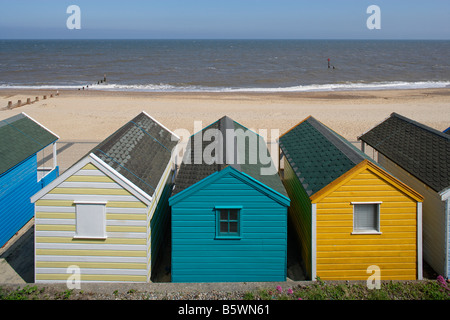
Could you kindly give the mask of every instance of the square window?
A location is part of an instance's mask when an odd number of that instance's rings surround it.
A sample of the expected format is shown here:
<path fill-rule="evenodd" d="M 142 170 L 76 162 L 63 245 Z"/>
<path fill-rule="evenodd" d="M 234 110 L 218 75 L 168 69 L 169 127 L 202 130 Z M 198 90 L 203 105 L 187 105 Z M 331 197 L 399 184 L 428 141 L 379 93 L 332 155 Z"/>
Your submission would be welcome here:
<path fill-rule="evenodd" d="M 379 223 L 379 211 L 380 203 L 357 203 L 359 204 L 354 203 L 354 232 L 367 233 L 375 232 L 378 233 L 380 232 Z"/>
<path fill-rule="evenodd" d="M 106 213 L 105 215 L 106 204 L 100 203 L 75 203 L 76 207 L 76 238 L 106 238 Z"/>
<path fill-rule="evenodd" d="M 216 212 L 218 228 L 216 234 L 217 238 L 240 238 L 240 209 L 230 208 L 219 208 L 221 209 L 216 208 Z"/>

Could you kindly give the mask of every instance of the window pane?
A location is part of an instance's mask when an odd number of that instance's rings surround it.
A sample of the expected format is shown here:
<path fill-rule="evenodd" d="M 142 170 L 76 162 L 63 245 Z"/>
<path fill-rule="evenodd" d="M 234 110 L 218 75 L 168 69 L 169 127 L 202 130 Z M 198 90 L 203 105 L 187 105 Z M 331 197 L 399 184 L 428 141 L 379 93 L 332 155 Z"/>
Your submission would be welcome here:
<path fill-rule="evenodd" d="M 230 233 L 237 233 L 238 231 L 238 223 L 236 222 L 230 222 L 229 227 L 230 225 Z"/>
<path fill-rule="evenodd" d="M 378 231 L 378 204 L 358 204 L 354 206 L 355 218 L 355 230 L 371 230 Z"/>
<path fill-rule="evenodd" d="M 227 221 L 228 219 L 228 210 L 221 210 L 220 213 L 220 220 Z"/>
<path fill-rule="evenodd" d="M 223 233 L 228 233 L 228 223 L 226 222 L 220 222 L 220 232 Z"/>
<path fill-rule="evenodd" d="M 236 220 L 234 221 L 238 220 L 238 210 L 236 209 L 231 209 L 230 212 L 230 218 L 228 219 L 232 220 Z"/>

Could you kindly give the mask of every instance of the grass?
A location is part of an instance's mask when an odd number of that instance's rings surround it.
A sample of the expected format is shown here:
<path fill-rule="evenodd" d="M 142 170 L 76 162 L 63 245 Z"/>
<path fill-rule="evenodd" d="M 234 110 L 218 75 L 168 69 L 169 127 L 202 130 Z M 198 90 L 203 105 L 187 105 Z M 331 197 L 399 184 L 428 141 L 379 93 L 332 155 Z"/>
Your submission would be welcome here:
<path fill-rule="evenodd" d="M 29 287 L 31 286 L 26 286 L 23 288 L 19 288 L 15 290 L 10 292 L 5 292 L 0 286 L 0 300 L 35 300 L 39 299 L 39 298 L 44 291 L 44 289 L 40 289 L 40 290 L 35 286 Z"/>
<path fill-rule="evenodd" d="M 329 283 L 319 280 L 311 284 L 300 285 L 296 287 L 284 290 L 279 287 L 271 289 L 264 289 L 254 292 L 250 296 L 248 293 L 244 294 L 244 299 L 253 300 L 450 300 L 450 289 L 444 281 L 434 280 L 415 281 L 405 282 L 390 281 L 382 282 L 379 289 L 369 289 L 366 284 L 356 283 Z"/>
<path fill-rule="evenodd" d="M 247 301 L 254 300 L 450 300 L 450 288 L 444 278 L 440 276 L 435 280 L 409 281 L 383 281 L 379 289 L 369 289 L 365 282 L 333 282 L 323 281 L 319 279 L 313 282 L 297 284 L 293 287 L 285 287 L 284 289 L 280 286 L 240 293 L 233 296 Z M 88 293 L 83 291 L 65 290 L 57 289 L 51 286 L 39 288 L 35 286 L 28 285 L 22 288 L 18 287 L 15 289 L 11 288 L 7 289 L 0 286 L 0 300 L 62 300 L 87 299 L 91 300 L 100 299 L 129 299 L 129 300 L 145 298 L 146 292 L 138 292 L 134 289 L 130 289 L 124 294 L 120 294 L 118 290 L 114 290 L 110 295 L 102 295 L 98 296 L 94 293 Z M 166 296 L 157 297 L 157 299 L 167 299 Z M 195 296 L 189 299 L 196 299 Z"/>

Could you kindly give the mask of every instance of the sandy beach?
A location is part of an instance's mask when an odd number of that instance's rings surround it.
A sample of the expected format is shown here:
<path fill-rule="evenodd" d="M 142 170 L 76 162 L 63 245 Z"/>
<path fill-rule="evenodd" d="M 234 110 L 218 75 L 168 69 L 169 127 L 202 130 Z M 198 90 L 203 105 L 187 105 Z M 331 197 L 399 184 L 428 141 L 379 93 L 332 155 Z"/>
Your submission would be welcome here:
<path fill-rule="evenodd" d="M 358 136 L 395 112 L 442 131 L 450 126 L 450 88 L 442 89 L 356 91 L 277 93 L 185 93 L 122 92 L 83 90 L 59 91 L 59 95 L 55 97 L 56 90 L 0 90 L 0 121 L 19 113 L 24 112 L 35 119 L 58 135 L 61 143 L 79 144 L 69 153 L 60 153 L 59 161 L 62 171 L 76 161 L 86 152 L 140 112 L 145 111 L 172 130 L 185 129 L 193 133 L 195 121 L 200 121 L 203 127 L 226 115 L 245 126 L 258 132 L 267 128 L 269 140 L 278 138 L 270 135 L 271 129 L 278 129 L 280 135 L 308 116 L 313 116 L 349 140 L 356 141 Z M 6 109 L 9 100 L 16 104 L 18 99 L 24 102 L 30 97 L 32 102 L 38 96 L 39 101 L 13 109 Z M 51 94 L 55 95 L 44 100 L 42 96 Z"/>

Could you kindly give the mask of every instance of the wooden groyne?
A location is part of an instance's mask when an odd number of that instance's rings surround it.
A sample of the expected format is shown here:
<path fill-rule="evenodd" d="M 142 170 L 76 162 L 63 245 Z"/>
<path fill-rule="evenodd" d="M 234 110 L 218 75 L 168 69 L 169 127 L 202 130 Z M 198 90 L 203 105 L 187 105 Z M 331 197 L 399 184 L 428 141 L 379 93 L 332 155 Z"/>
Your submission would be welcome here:
<path fill-rule="evenodd" d="M 19 100 L 15 103 L 12 101 L 8 101 L 8 104 L 6 108 L 4 109 L 12 109 L 20 107 L 26 105 L 32 104 L 41 100 L 39 96 L 36 96 L 32 101 L 32 98 L 27 98 L 27 100 L 25 101 Z M 42 100 L 47 100 L 45 99 L 51 98 L 55 96 L 59 96 L 59 92 L 58 90 L 55 94 L 45 95 L 42 96 Z"/>
<path fill-rule="evenodd" d="M 106 74 L 104 74 L 103 79 L 97 81 L 97 85 L 101 84 L 106 83 Z M 87 90 L 89 89 L 89 85 L 84 86 L 77 89 L 80 91 L 81 90 Z M 93 85 L 95 85 L 95 83 L 91 83 L 91 87 Z"/>

